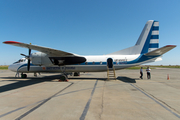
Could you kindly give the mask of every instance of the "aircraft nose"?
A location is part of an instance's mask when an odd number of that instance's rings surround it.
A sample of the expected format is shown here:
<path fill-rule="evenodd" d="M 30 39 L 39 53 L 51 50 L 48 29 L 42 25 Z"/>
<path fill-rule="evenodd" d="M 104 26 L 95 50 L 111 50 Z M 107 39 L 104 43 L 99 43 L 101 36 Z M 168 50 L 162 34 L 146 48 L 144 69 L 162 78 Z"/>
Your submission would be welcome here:
<path fill-rule="evenodd" d="M 9 65 L 8 69 L 15 72 L 17 71 L 18 67 L 12 64 L 10 65 Z"/>

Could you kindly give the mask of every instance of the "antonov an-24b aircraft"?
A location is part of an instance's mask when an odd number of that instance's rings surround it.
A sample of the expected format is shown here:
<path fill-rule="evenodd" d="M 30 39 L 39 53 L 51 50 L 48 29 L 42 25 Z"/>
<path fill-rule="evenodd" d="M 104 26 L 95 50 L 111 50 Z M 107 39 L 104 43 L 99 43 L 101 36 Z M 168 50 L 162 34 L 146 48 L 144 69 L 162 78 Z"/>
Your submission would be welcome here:
<path fill-rule="evenodd" d="M 13 41 L 7 41 L 3 42 L 3 43 L 12 45 L 20 47 L 28 48 L 29 50 L 29 55 L 25 56 L 27 55 L 21 54 L 22 55 L 26 57 L 24 58 L 23 58 L 9 66 L 9 68 L 8 69 L 15 72 L 20 73 L 26 77 L 26 74 L 22 74 L 24 73 L 28 73 L 33 72 L 31 73 L 50 72 L 58 72 L 63 73 L 64 77 L 66 74 L 64 73 L 76 72 L 74 73 L 85 72 L 94 72 L 107 71 L 108 68 L 112 68 L 112 67 L 116 70 L 123 69 L 125 68 L 156 61 L 162 60 L 161 58 L 163 54 L 176 47 L 176 45 L 167 45 L 163 47 L 159 48 L 159 21 L 149 20 L 145 25 L 139 38 L 134 46 L 125 49 L 112 53 L 105 55 L 101 55 L 83 56 L 50 48 L 34 45 Z M 31 49 L 39 51 L 31 54 Z"/>

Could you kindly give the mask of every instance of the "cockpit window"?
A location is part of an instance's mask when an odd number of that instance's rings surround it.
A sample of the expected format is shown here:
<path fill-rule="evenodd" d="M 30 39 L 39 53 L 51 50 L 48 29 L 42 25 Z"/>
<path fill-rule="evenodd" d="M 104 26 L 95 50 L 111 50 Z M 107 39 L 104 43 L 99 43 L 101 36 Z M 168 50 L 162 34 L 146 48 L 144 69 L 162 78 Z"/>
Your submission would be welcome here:
<path fill-rule="evenodd" d="M 24 62 L 27 60 L 25 59 L 22 59 L 18 60 L 19 61 L 12 63 L 14 64 Z"/>

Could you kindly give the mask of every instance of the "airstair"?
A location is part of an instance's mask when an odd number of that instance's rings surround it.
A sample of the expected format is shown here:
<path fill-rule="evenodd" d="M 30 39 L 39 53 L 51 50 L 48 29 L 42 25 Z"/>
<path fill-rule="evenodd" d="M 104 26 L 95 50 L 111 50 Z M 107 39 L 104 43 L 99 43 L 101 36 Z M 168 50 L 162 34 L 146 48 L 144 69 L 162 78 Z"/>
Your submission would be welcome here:
<path fill-rule="evenodd" d="M 116 78 L 115 69 L 113 65 L 113 61 L 112 60 L 108 60 L 107 65 L 107 80 L 116 80 Z"/>

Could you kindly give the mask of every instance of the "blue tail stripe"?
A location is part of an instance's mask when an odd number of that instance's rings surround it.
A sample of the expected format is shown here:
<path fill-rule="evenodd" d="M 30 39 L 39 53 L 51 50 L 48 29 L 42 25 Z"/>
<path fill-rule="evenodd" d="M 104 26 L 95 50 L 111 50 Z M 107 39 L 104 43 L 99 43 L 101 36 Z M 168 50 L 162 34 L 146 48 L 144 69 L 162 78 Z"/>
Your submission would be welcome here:
<path fill-rule="evenodd" d="M 151 44 L 150 43 L 149 48 L 158 48 L 159 46 L 159 44 L 157 43 L 153 44 Z"/>
<path fill-rule="evenodd" d="M 151 35 L 151 39 L 159 39 L 159 35 Z"/>
<path fill-rule="evenodd" d="M 159 30 L 159 26 L 154 26 L 152 30 Z"/>

